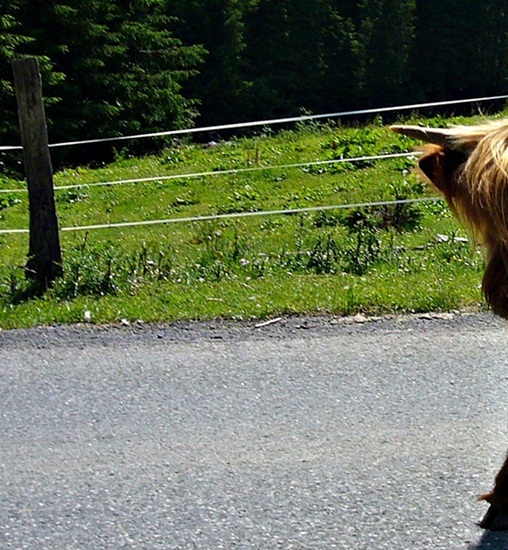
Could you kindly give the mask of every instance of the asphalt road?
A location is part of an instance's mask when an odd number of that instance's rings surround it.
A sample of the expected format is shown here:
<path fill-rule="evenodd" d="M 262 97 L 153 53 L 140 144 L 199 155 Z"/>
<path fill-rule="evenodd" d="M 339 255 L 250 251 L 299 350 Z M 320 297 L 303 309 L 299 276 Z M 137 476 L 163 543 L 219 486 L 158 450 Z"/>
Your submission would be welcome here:
<path fill-rule="evenodd" d="M 488 315 L 453 315 L 433 317 L 405 317 L 367 322 L 326 318 L 286 319 L 258 329 L 251 324 L 214 323 L 98 328 L 87 326 L 0 332 L 0 549 L 99 549 L 103 548 L 228 549 L 450 549 L 479 550 L 508 548 L 508 534 L 484 534 L 476 525 L 487 508 L 475 496 L 488 490 L 508 448 L 508 325 Z"/>

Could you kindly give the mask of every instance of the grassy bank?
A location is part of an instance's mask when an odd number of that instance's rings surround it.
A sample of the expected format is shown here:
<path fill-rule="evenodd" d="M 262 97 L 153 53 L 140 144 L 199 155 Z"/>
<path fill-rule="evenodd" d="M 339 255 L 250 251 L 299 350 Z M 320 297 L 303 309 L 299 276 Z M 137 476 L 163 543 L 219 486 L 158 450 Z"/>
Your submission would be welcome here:
<path fill-rule="evenodd" d="M 44 297 L 32 298 L 23 274 L 28 235 L 0 235 L 0 326 L 6 328 L 39 324 L 80 322 L 88 315 L 93 322 L 152 321 L 222 317 L 235 318 L 258 318 L 283 313 L 328 312 L 338 314 L 431 311 L 483 307 L 479 287 L 484 258 L 474 250 L 442 201 L 425 202 L 232 219 L 61 232 L 65 274 Z M 292 167 L 293 164 L 411 151 L 414 144 L 378 123 L 359 128 L 346 128 L 311 124 L 289 131 L 204 145 L 178 144 L 156 155 L 140 159 L 122 158 L 97 170 L 85 167 L 60 171 L 55 177 L 57 209 L 61 228 L 110 223 L 179 218 L 429 197 L 435 196 L 413 171 L 415 159 L 401 158 Z M 27 193 L 16 192 L 24 183 L 2 176 L 1 188 L 13 190 L 0 196 L 0 228 L 27 228 Z M 154 181 L 118 184 L 119 180 L 156 177 Z M 164 179 L 191 173 L 209 173 L 201 176 Z"/>

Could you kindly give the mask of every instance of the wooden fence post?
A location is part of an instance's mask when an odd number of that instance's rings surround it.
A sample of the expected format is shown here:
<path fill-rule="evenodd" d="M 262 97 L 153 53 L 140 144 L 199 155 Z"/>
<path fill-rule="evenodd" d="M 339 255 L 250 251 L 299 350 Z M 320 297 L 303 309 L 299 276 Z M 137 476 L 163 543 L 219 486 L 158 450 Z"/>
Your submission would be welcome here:
<path fill-rule="evenodd" d="M 25 169 L 28 185 L 29 211 L 29 247 L 26 276 L 36 280 L 44 291 L 54 279 L 62 274 L 62 262 L 57 215 L 54 197 L 52 164 L 49 150 L 47 129 L 42 97 L 41 76 L 36 58 L 13 59 L 13 69 Z"/>

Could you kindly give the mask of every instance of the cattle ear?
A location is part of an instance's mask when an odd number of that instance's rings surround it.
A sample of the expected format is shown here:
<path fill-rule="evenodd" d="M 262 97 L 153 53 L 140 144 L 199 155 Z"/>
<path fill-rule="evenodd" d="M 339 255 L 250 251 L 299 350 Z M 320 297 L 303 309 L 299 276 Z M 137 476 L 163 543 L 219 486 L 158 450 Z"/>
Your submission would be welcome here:
<path fill-rule="evenodd" d="M 456 179 L 456 173 L 460 166 L 467 160 L 467 156 L 463 153 L 438 146 L 429 146 L 425 149 L 426 153 L 419 161 L 419 167 L 428 179 L 441 191 L 446 194 L 451 195 L 455 187 Z"/>
<path fill-rule="evenodd" d="M 440 157 L 443 155 L 442 150 L 438 150 L 436 151 L 428 153 L 419 160 L 419 166 L 421 170 L 425 175 L 432 183 L 436 184 L 436 181 L 440 179 L 439 175 L 441 171 L 440 161 Z"/>

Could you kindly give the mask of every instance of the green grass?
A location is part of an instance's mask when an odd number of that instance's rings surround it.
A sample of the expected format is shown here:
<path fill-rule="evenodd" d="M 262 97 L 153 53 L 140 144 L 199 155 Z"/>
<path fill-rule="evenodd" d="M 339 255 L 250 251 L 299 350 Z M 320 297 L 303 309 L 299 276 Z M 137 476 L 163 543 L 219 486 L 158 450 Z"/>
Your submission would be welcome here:
<path fill-rule="evenodd" d="M 237 319 L 259 318 L 282 313 L 329 313 L 338 314 L 440 311 L 483 307 L 479 286 L 485 260 L 469 244 L 455 238 L 466 236 L 441 200 L 408 205 L 170 224 L 61 233 L 65 275 L 42 297 L 31 297 L 23 270 L 28 243 L 28 235 L 0 235 L 0 326 L 4 328 L 83 321 L 87 311 L 96 323 L 142 320 L 146 322 L 225 317 Z M 368 202 L 435 195 L 413 170 L 414 160 L 403 158 L 388 160 L 275 169 L 270 166 L 413 150 L 413 141 L 392 133 L 379 122 L 363 127 L 340 127 L 311 124 L 288 131 L 222 142 L 213 147 L 180 143 L 148 158 L 122 158 L 97 170 L 85 167 L 63 170 L 55 175 L 57 209 L 61 228 L 111 223 Z M 14 192 L 0 194 L 0 229 L 28 227 L 27 195 Z M 160 177 L 211 171 L 214 175 L 117 185 L 91 186 L 86 184 L 156 176 Z M 15 190 L 24 183 L 0 176 L 0 188 Z M 215 172 L 253 167 L 267 169 L 223 175 Z M 72 189 L 57 189 L 69 185 L 79 186 Z"/>

